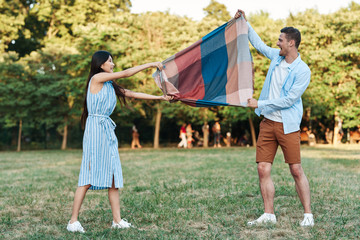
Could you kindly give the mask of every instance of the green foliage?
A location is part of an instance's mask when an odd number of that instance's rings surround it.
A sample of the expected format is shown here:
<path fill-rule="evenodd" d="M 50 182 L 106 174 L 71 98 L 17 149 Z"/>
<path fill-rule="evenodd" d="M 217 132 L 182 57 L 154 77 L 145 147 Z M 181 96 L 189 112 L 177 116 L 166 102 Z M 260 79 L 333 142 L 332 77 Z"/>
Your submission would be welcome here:
<path fill-rule="evenodd" d="M 205 8 L 203 9 L 206 14 L 206 18 L 213 18 L 226 22 L 230 20 L 232 18 L 227 10 L 225 5 L 220 3 L 215 0 L 211 0 L 210 4 Z"/>
<path fill-rule="evenodd" d="M 65 124 L 64 119 L 67 116 L 71 115 L 71 111 L 73 106 L 77 91 L 73 91 L 76 87 L 76 82 L 69 73 L 69 67 L 71 67 L 71 63 L 67 54 L 66 54 L 69 50 L 66 46 L 60 45 L 49 45 L 41 50 L 33 53 L 29 56 L 22 59 L 26 64 L 29 76 L 36 88 L 34 89 L 35 99 L 38 100 L 35 106 L 34 116 L 33 119 L 39 124 L 45 124 L 48 128 L 55 126 L 61 127 Z"/>
<path fill-rule="evenodd" d="M 11 1 L 1 0 L 0 3 L 0 53 L 4 52 L 8 47 L 9 44 L 14 44 L 12 43 L 19 35 L 19 30 L 21 30 L 25 24 L 25 20 L 29 8 L 29 4 L 33 3 L 35 1 L 27 1 L 17 0 Z M 23 36 L 29 37 L 30 33 L 29 29 L 22 32 Z"/>
<path fill-rule="evenodd" d="M 341 9 L 334 14 L 322 15 L 313 10 L 308 10 L 295 16 L 291 16 L 287 21 L 287 25 L 296 25 L 302 33 L 303 39 L 300 48 L 300 52 L 303 58 L 309 65 L 312 72 L 312 79 L 304 98 L 305 106 L 311 107 L 313 117 L 319 118 L 323 116 L 332 118 L 337 111 L 340 117 L 344 122 L 344 127 L 354 127 L 360 124 L 359 118 L 360 114 L 360 79 L 359 75 L 360 59 L 360 25 L 358 16 L 360 15 L 359 5 L 353 2 L 348 8 Z"/>
<path fill-rule="evenodd" d="M 0 82 L 0 117 L 4 119 L 6 123 L 4 127 L 12 127 L 17 125 L 18 121 L 22 119 L 27 117 L 30 113 L 32 109 L 34 101 L 33 100 L 35 93 L 36 95 L 34 86 L 25 70 L 24 65 L 17 61 L 18 57 L 16 53 L 11 52 L 9 53 L 3 53 L 1 56 L 2 60 L 2 64 L 0 64 L 0 73 L 1 77 Z"/>
<path fill-rule="evenodd" d="M 0 91 L 1 127 L 11 128 L 23 117 L 25 130 L 42 126 L 46 128 L 54 128 L 61 132 L 64 125 L 78 126 L 84 99 L 85 86 L 92 54 L 99 49 L 107 50 L 112 53 L 118 71 L 149 62 L 162 61 L 190 45 L 231 18 L 224 5 L 212 0 L 204 10 L 208 14 L 200 22 L 162 12 L 149 12 L 142 14 L 131 14 L 129 10 L 131 6 L 131 0 L 110 0 L 105 3 L 87 0 L 70 1 L 60 0 L 7 1 L 0 1 L 0 54 Z M 302 33 L 302 42 L 299 49 L 302 59 L 309 65 L 312 72 L 311 84 L 303 96 L 304 108 L 311 108 L 311 120 L 321 121 L 330 128 L 336 112 L 342 120 L 344 128 L 353 128 L 360 124 L 360 32 L 359 25 L 360 5 L 353 1 L 349 6 L 331 14 L 321 14 L 312 9 L 290 16 L 285 20 L 272 20 L 268 13 L 261 11 L 257 14 L 246 16 L 263 41 L 271 47 L 275 48 L 280 28 L 291 25 L 297 27 Z M 177 124 L 187 121 L 200 125 L 205 121 L 211 121 L 219 118 L 229 124 L 255 117 L 253 111 L 243 108 L 222 107 L 212 108 L 207 111 L 177 103 L 169 104 L 165 102 L 128 100 L 128 107 L 118 106 L 113 116 L 114 120 L 128 126 L 138 119 L 145 119 L 148 124 L 152 124 L 157 107 L 160 103 L 164 120 Z M 118 80 L 121 85 L 131 90 L 158 95 L 162 94 L 151 77 L 154 70 L 146 70 L 132 77 Z M 251 48 L 255 69 L 255 87 L 254 97 L 258 99 L 269 64 L 269 60 Z"/>

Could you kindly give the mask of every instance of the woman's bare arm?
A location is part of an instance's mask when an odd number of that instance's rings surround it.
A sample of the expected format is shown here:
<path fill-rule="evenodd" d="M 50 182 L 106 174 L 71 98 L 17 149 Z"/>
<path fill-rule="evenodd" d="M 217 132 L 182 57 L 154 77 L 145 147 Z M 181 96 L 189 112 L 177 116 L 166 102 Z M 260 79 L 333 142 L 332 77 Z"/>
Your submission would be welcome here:
<path fill-rule="evenodd" d="M 144 93 L 136 92 L 130 91 L 132 90 L 125 89 L 125 97 L 133 98 L 137 99 L 150 100 L 162 100 L 169 101 L 173 100 L 173 97 L 171 96 L 157 96 Z"/>
<path fill-rule="evenodd" d="M 159 68 L 159 70 L 162 70 L 163 66 L 161 62 L 151 62 L 153 63 L 142 64 L 144 65 L 137 66 L 118 72 L 111 73 L 103 72 L 96 74 L 93 76 L 93 80 L 91 81 L 98 83 L 102 83 L 107 81 L 116 80 L 114 79 L 124 78 L 132 76 L 137 73 L 145 69 L 153 67 Z"/>

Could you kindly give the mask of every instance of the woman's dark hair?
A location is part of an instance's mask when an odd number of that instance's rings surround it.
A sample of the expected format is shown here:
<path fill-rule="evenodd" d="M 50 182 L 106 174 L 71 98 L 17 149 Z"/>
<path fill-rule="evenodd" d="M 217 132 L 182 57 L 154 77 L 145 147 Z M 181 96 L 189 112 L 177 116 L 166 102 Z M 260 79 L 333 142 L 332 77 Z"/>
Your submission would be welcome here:
<path fill-rule="evenodd" d="M 88 116 L 87 103 L 87 93 L 89 85 L 90 79 L 96 74 L 104 71 L 101 67 L 101 65 L 107 61 L 111 55 L 109 52 L 105 51 L 97 51 L 92 56 L 90 72 L 88 76 L 85 92 L 85 97 L 83 105 L 83 112 L 81 118 L 81 124 L 83 129 L 85 128 L 86 120 Z M 120 102 L 126 104 L 125 95 L 125 89 L 120 86 L 113 81 L 112 80 L 112 84 L 114 88 L 116 94 Z"/>

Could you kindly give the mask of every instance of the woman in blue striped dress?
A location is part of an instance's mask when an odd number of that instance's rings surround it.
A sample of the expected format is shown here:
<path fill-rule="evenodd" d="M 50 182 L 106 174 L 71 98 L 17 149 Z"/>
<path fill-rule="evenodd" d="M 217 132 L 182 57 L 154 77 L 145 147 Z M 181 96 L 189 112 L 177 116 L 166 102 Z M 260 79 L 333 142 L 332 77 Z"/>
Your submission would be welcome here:
<path fill-rule="evenodd" d="M 108 189 L 108 195 L 113 217 L 112 228 L 128 228 L 132 225 L 120 217 L 120 205 L 118 189 L 123 187 L 123 181 L 121 165 L 118 150 L 118 142 L 114 132 L 115 124 L 109 116 L 113 112 L 117 101 L 116 97 L 125 104 L 125 97 L 149 100 L 172 100 L 171 96 L 156 96 L 143 93 L 133 92 L 123 88 L 114 82 L 114 80 L 131 76 L 147 68 L 156 67 L 161 70 L 163 66 L 160 62 L 150 63 L 135 67 L 119 72 L 113 72 L 114 65 L 111 53 L 104 51 L 98 51 L 92 56 L 91 67 L 87 82 L 83 113 L 81 120 L 83 127 L 85 126 L 83 141 L 83 154 L 79 177 L 78 186 L 75 194 L 71 219 L 67 226 L 67 230 L 73 232 L 85 232 L 78 219 L 79 211 L 87 190 L 93 190 Z"/>

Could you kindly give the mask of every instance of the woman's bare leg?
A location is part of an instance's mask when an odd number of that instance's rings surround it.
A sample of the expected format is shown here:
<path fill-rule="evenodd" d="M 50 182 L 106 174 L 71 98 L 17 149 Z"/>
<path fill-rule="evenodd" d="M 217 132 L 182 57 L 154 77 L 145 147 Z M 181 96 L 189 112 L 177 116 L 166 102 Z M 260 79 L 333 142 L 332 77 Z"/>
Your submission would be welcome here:
<path fill-rule="evenodd" d="M 78 187 L 75 193 L 73 206 L 71 219 L 70 222 L 71 223 L 73 223 L 77 221 L 80 209 L 83 201 L 85 197 L 87 190 L 92 186 L 90 185 L 84 185 L 86 186 L 82 186 Z"/>
<path fill-rule="evenodd" d="M 109 200 L 111 207 L 113 216 L 113 220 L 115 223 L 119 223 L 121 220 L 120 210 L 120 206 L 119 193 L 118 188 L 115 188 L 114 182 L 114 178 L 113 181 L 112 186 L 113 187 L 109 188 L 108 193 Z"/>

